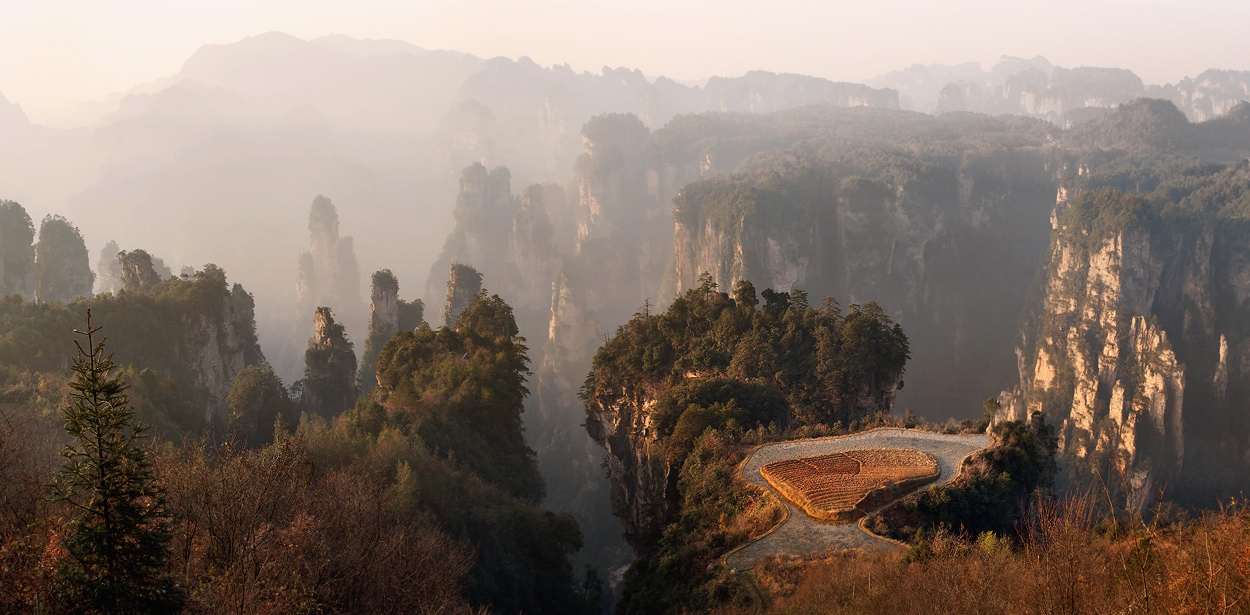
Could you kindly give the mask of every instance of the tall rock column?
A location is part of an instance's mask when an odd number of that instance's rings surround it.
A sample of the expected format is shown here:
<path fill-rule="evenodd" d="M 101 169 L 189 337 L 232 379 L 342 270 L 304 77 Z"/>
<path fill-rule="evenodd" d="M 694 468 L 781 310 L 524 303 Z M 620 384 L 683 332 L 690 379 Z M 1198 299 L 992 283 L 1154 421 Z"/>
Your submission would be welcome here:
<path fill-rule="evenodd" d="M 369 336 L 366 341 L 358 378 L 358 384 L 362 393 L 376 385 L 376 362 L 382 348 L 400 328 L 400 302 L 398 298 L 398 280 L 388 268 L 374 272 L 371 281 L 371 310 Z"/>
<path fill-rule="evenodd" d="M 371 338 L 375 335 L 388 338 L 398 330 L 399 319 L 398 296 L 398 281 L 388 268 L 374 273 L 371 282 L 371 307 L 370 328 Z"/>
<path fill-rule="evenodd" d="M 19 292 L 27 300 L 34 298 L 34 278 L 35 248 L 33 244 L 35 235 L 33 223 L 23 206 L 16 202 L 0 200 L 0 296 Z"/>
<path fill-rule="evenodd" d="M 38 301 L 43 302 L 59 301 L 66 302 L 78 297 L 91 297 L 95 276 L 90 267 L 88 251 L 79 229 L 61 215 L 48 215 L 42 221 L 39 232 L 39 241 L 36 247 L 35 280 L 35 294 Z"/>
<path fill-rule="evenodd" d="M 297 309 L 289 342 L 293 350 L 312 334 L 308 327 L 318 306 L 333 308 L 349 333 L 358 338 L 364 336 L 367 325 L 366 309 L 360 291 L 360 273 L 354 250 L 354 242 L 350 236 L 341 236 L 337 209 L 330 199 L 320 195 L 313 200 L 309 215 L 309 251 L 300 254 L 296 284 Z M 286 360 L 279 359 L 289 370 L 292 366 L 288 361 L 299 360 L 288 353 Z"/>
<path fill-rule="evenodd" d="M 451 274 L 448 284 L 447 300 L 443 308 L 443 320 L 445 325 L 450 328 L 454 328 L 459 315 L 468 307 L 482 290 L 482 275 L 475 269 L 466 265 L 456 263 L 451 266 Z"/>
<path fill-rule="evenodd" d="M 313 320 L 313 336 L 305 353 L 305 374 L 303 394 L 303 403 L 308 410 L 327 417 L 332 417 L 353 406 L 357 400 L 356 377 L 357 363 L 352 343 L 347 339 L 343 326 L 335 322 L 330 307 L 317 307 Z"/>

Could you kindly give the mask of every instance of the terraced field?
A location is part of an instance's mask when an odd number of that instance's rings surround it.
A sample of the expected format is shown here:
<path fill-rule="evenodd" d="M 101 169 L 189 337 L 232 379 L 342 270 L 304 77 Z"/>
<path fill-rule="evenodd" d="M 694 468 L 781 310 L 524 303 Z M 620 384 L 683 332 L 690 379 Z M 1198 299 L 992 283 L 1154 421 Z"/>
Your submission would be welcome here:
<path fill-rule="evenodd" d="M 726 559 L 729 569 L 748 570 L 760 559 L 768 555 L 782 553 L 802 555 L 845 549 L 881 550 L 899 548 L 895 544 L 875 537 L 861 530 L 857 524 L 832 525 L 812 518 L 776 491 L 760 472 L 764 466 L 775 462 L 847 452 L 859 449 L 906 450 L 926 453 L 935 459 L 940 470 L 939 478 L 922 489 L 942 484 L 954 478 L 963 459 L 975 451 L 989 446 L 991 440 L 985 435 L 947 435 L 901 429 L 880 429 L 848 436 L 783 442 L 761 446 L 742 466 L 743 479 L 775 493 L 788 507 L 788 516 L 774 531 L 730 554 Z"/>
<path fill-rule="evenodd" d="M 800 507 L 810 516 L 830 522 L 851 522 L 878 507 L 938 477 L 939 466 L 935 457 L 920 451 L 901 449 L 869 449 L 834 453 L 773 462 L 763 466 L 759 471 L 770 485 Z"/>

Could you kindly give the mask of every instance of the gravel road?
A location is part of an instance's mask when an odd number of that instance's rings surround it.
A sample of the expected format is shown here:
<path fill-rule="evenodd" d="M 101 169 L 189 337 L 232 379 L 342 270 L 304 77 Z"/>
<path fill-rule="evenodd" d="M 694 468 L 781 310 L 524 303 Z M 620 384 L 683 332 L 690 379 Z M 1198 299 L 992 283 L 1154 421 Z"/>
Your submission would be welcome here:
<path fill-rule="evenodd" d="M 954 478 L 963 459 L 972 453 L 990 445 L 987 435 L 948 435 L 902 429 L 879 429 L 847 436 L 774 443 L 758 448 L 742 466 L 742 475 L 745 480 L 767 489 L 788 506 L 789 516 L 775 531 L 732 553 L 725 560 L 730 570 L 747 570 L 757 561 L 768 555 L 780 553 L 803 555 L 843 549 L 885 550 L 898 547 L 894 544 L 866 533 L 856 523 L 833 525 L 814 520 L 766 483 L 759 471 L 762 466 L 775 461 L 862 449 L 903 449 L 916 450 L 931 454 L 938 460 L 941 472 L 938 479 L 923 488 L 928 488 L 945 483 Z"/>

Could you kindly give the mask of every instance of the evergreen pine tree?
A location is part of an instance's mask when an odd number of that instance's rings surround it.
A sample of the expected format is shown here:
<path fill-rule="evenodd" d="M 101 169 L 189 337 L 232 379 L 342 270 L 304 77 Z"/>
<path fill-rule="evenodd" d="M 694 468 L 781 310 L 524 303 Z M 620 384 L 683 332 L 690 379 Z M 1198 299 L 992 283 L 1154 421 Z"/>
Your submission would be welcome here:
<path fill-rule="evenodd" d="M 55 484 L 59 498 L 71 504 L 76 513 L 62 541 L 69 555 L 58 572 L 60 601 L 69 613 L 102 614 L 178 613 L 184 608 L 185 596 L 164 571 L 168 556 L 169 534 L 162 491 L 156 484 L 150 461 L 140 444 L 148 427 L 136 419 L 111 355 L 104 355 L 105 338 L 96 335 L 102 327 L 93 327 L 88 309 L 86 331 L 73 331 L 87 340 L 86 349 L 75 339 L 78 354 L 73 363 L 72 391 L 65 409 L 65 429 L 75 440 L 61 452 L 65 459 Z"/>

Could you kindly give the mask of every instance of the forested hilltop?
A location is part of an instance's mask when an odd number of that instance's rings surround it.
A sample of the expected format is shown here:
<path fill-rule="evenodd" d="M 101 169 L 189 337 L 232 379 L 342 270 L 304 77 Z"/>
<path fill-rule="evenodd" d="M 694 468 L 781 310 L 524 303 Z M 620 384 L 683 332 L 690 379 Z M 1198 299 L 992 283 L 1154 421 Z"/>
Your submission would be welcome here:
<path fill-rule="evenodd" d="M 546 487 L 520 427 L 529 361 L 509 305 L 482 289 L 467 296 L 446 325 L 433 329 L 421 321 L 386 338 L 374 352 L 376 385 L 357 401 L 354 350 L 328 308 L 319 308 L 306 355 L 306 377 L 288 388 L 265 362 L 255 339 L 250 296 L 212 264 L 195 273 L 161 279 L 146 253 L 120 255 L 125 289 L 69 302 L 29 302 L 14 294 L 0 301 L 5 405 L 0 406 L 0 495 L 6 511 L 0 529 L 0 608 L 5 612 L 80 612 L 120 595 L 149 596 L 155 579 L 166 579 L 167 603 L 197 613 L 389 613 L 394 612 L 599 613 L 604 605 L 604 585 L 596 570 L 575 570 L 568 556 L 582 546 L 577 521 L 539 508 Z M 59 429 L 67 396 L 103 381 L 72 379 L 72 331 L 84 330 L 87 310 L 118 367 L 111 372 L 124 387 L 103 408 L 130 408 L 135 420 L 158 428 L 111 451 L 144 451 L 151 486 L 127 485 L 163 514 L 144 559 L 127 564 L 128 577 L 111 576 L 113 567 L 94 568 L 83 545 L 116 539 L 108 525 L 83 540 L 92 521 L 67 500 L 50 499 L 48 482 L 59 465 L 56 449 L 75 442 Z"/>
<path fill-rule="evenodd" d="M 780 292 L 765 288 L 759 295 L 748 280 L 739 281 L 730 297 L 705 276 L 700 286 L 677 298 L 663 314 L 639 313 L 595 354 L 592 371 L 580 393 L 587 405 L 586 431 L 608 451 L 607 465 L 613 485 L 612 510 L 622 521 L 627 539 L 639 554 L 653 554 L 665 526 L 680 512 L 678 484 L 686 460 L 706 430 L 788 430 L 818 426 L 847 425 L 878 414 L 890 415 L 909 350 L 907 336 L 875 303 L 848 306 L 846 313 L 832 300 L 812 309 L 803 291 Z"/>

